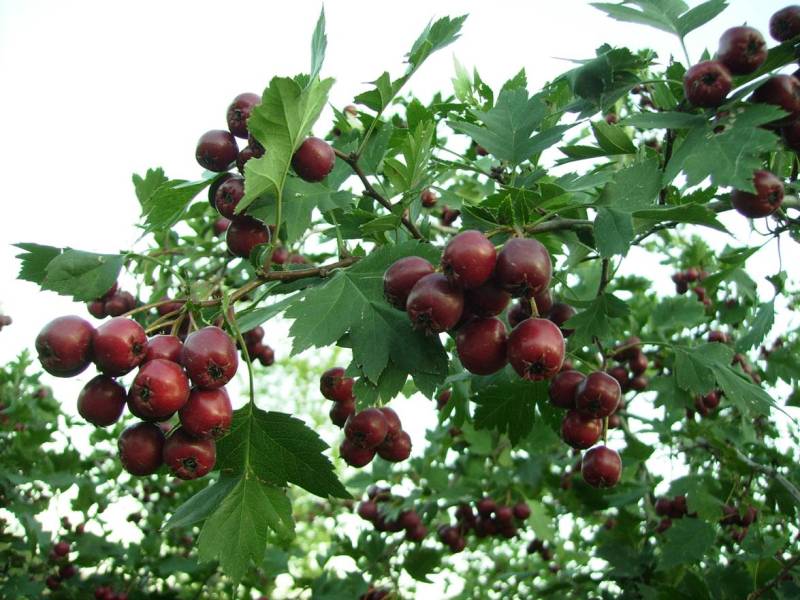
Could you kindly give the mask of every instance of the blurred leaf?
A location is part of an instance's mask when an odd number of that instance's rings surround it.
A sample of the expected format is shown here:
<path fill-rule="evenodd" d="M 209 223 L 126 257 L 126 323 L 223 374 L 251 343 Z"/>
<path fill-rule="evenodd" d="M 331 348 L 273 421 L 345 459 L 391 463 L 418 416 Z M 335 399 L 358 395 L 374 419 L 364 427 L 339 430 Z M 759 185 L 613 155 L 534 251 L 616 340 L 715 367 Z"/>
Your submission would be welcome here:
<path fill-rule="evenodd" d="M 661 549 L 661 558 L 659 562 L 659 570 L 667 570 L 672 569 L 679 565 L 700 562 L 716 540 L 716 534 L 713 526 L 700 519 L 691 519 L 685 518 L 673 521 L 672 526 L 665 532 L 665 540 Z"/>

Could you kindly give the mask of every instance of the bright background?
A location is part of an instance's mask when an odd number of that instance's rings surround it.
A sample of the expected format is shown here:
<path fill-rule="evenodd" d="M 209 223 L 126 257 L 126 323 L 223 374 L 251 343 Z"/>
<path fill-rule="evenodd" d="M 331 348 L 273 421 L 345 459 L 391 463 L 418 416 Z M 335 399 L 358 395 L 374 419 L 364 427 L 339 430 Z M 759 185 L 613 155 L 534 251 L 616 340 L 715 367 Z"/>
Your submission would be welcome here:
<path fill-rule="evenodd" d="M 138 203 L 133 192 L 130 174 L 161 166 L 171 178 L 195 179 L 202 173 L 193 156 L 196 139 L 208 129 L 225 127 L 225 108 L 236 94 L 246 91 L 260 92 L 273 75 L 291 75 L 308 70 L 310 37 L 320 9 L 320 1 L 281 2 L 172 0 L 140 2 L 0 0 L 0 153 L 3 217 L 0 226 L 0 312 L 13 316 L 14 324 L 0 332 L 0 364 L 32 345 L 39 328 L 55 316 L 74 313 L 89 318 L 83 306 L 15 278 L 18 268 L 12 243 L 26 241 L 109 253 L 130 248 L 137 238 Z M 329 0 L 326 4 L 328 51 L 322 75 L 337 78 L 329 101 L 340 109 L 385 70 L 396 76 L 403 71 L 403 56 L 429 20 L 439 16 L 469 14 L 461 39 L 428 60 L 408 86 L 425 101 L 436 91 L 452 92 L 453 56 L 471 71 L 474 66 L 494 89 L 525 66 L 531 91 L 572 66 L 566 59 L 588 59 L 603 42 L 633 49 L 654 48 L 663 62 L 672 54 L 683 57 L 677 38 L 647 27 L 618 23 L 581 0 L 523 2 L 458 0 L 392 3 L 369 1 Z M 770 43 L 767 24 L 770 14 L 787 4 L 784 0 L 731 0 L 729 9 L 707 26 L 687 36 L 689 55 L 695 62 L 707 47 L 713 54 L 721 31 L 744 22 L 761 30 Z M 410 400 L 395 403 L 414 440 L 421 446 L 425 428 L 436 422 L 429 402 Z M 669 272 L 633 250 L 621 272 L 643 272 L 658 277 L 657 288 L 672 294 Z M 74 414 L 73 398 L 93 373 L 91 369 L 73 380 L 47 379 Z M 751 267 L 755 279 L 778 271 L 776 245 L 772 242 Z M 281 360 L 288 357 L 285 323 L 268 327 L 267 339 Z M 731 214 L 722 217 L 742 245 L 752 234 L 745 219 Z M 783 264 L 797 264 L 796 244 L 783 245 Z M 321 136 L 330 129 L 331 109 L 327 109 L 314 132 Z M 730 239 L 704 229 L 704 235 L 720 248 Z M 291 410 L 278 401 L 266 407 Z M 783 313 L 778 322 L 785 325 L 790 317 Z M 759 290 L 768 298 L 769 285 Z"/>

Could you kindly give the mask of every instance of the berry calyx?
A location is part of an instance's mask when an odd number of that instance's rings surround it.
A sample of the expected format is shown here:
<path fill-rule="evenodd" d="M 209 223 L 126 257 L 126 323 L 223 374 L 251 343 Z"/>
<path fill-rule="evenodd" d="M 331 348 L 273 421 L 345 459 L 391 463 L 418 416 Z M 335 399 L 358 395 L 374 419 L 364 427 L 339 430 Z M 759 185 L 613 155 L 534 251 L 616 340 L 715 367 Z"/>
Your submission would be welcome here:
<path fill-rule="evenodd" d="M 219 328 L 212 325 L 191 333 L 185 340 L 181 355 L 181 362 L 193 384 L 203 389 L 215 389 L 227 384 L 237 371 L 238 365 L 238 357 L 235 345 L 230 337 Z"/>
<path fill-rule="evenodd" d="M 621 476 L 622 465 L 619 454 L 614 450 L 602 445 L 590 449 L 583 455 L 581 470 L 582 475 L 587 484 L 593 487 L 600 488 L 606 488 L 615 486 L 618 482 Z"/>
<path fill-rule="evenodd" d="M 704 108 L 711 108 L 719 106 L 724 102 L 732 87 L 731 73 L 720 61 L 710 60 L 697 63 L 686 71 L 683 81 L 684 91 L 687 100 L 694 106 Z"/>
<path fill-rule="evenodd" d="M 55 319 L 46 325 L 37 336 L 35 345 L 41 365 L 46 372 L 57 377 L 71 377 L 80 373 L 88 367 L 92 359 L 92 346 L 95 329 L 89 322 L 77 316 L 63 316 Z"/>
<path fill-rule="evenodd" d="M 385 440 L 388 430 L 388 424 L 384 415 L 378 408 L 369 408 L 357 413 L 348 419 L 344 429 L 346 438 L 355 445 L 362 448 L 375 448 Z"/>
<path fill-rule="evenodd" d="M 148 341 L 144 330 L 139 323 L 131 319 L 123 317 L 115 317 L 99 326 L 96 331 L 93 340 L 93 347 L 94 361 L 98 369 L 105 374 L 113 376 L 119 376 L 127 374 L 143 361 L 146 353 Z"/>
<path fill-rule="evenodd" d="M 214 440 L 210 438 L 196 438 L 190 435 L 181 427 L 174 431 L 165 441 L 163 451 L 163 460 L 174 475 L 183 480 L 191 480 L 204 476 L 213 469 L 216 461 L 216 448 Z"/>
<path fill-rule="evenodd" d="M 558 327 L 549 320 L 537 318 L 529 318 L 522 322 L 514 328 L 508 338 L 508 359 L 517 374 L 527 380 L 536 381 L 553 377 L 560 369 L 564 360 L 565 350 L 564 339 Z"/>
<path fill-rule="evenodd" d="M 408 296 L 414 286 L 422 277 L 434 273 L 435 269 L 432 264 L 423 258 L 416 256 L 407 256 L 396 261 L 385 271 L 383 279 L 384 296 L 389 304 L 400 310 L 405 310 Z"/>
<path fill-rule="evenodd" d="M 447 243 L 442 256 L 441 265 L 445 275 L 451 283 L 464 289 L 476 288 L 486 282 L 492 274 L 497 257 L 495 249 L 490 240 L 479 231 L 475 230 L 468 230 L 458 234 Z"/>
<path fill-rule="evenodd" d="M 189 394 L 188 399 L 178 412 L 182 428 L 190 435 L 196 437 L 209 437 L 217 439 L 223 436 L 230 430 L 232 419 L 232 405 L 227 392 L 224 387 L 211 390 L 206 390 L 194 387 Z"/>
<path fill-rule="evenodd" d="M 318 182 L 323 180 L 332 170 L 335 164 L 335 154 L 331 146 L 323 140 L 315 137 L 308 137 L 300 146 L 292 157 L 292 166 L 299 177 L 308 182 Z"/>
<path fill-rule="evenodd" d="M 222 172 L 227 171 L 231 164 L 237 160 L 238 148 L 234 137 L 230 132 L 222 130 L 212 130 L 203 134 L 198 141 L 196 149 L 196 158 L 198 163 L 203 167 L 211 171 L 218 172 Z"/>
<path fill-rule="evenodd" d="M 552 273 L 552 262 L 548 251 L 538 240 L 527 238 L 514 238 L 507 241 L 497 257 L 495 268 L 495 279 L 498 285 L 516 297 L 524 296 L 530 297 L 541 292 L 549 286 Z"/>
<path fill-rule="evenodd" d="M 585 375 L 576 370 L 566 370 L 558 373 L 552 380 L 549 387 L 549 397 L 552 404 L 557 407 L 567 409 L 575 409 L 575 395 L 578 387 L 585 379 Z"/>
<path fill-rule="evenodd" d="M 106 427 L 118 421 L 124 409 L 126 402 L 126 389 L 110 377 L 103 375 L 97 375 L 84 386 L 79 395 L 77 407 L 80 415 L 88 422 L 98 427 Z"/>
<path fill-rule="evenodd" d="M 119 458 L 123 467 L 128 473 L 138 476 L 150 475 L 156 472 L 163 462 L 162 455 L 165 439 L 162 429 L 156 424 L 144 422 L 140 422 L 129 427 L 123 431 L 118 441 Z"/>
<path fill-rule="evenodd" d="M 439 273 L 433 273 L 420 278 L 410 291 L 406 304 L 406 309 L 413 326 L 427 334 L 441 333 L 455 326 L 460 320 L 464 307 L 464 299 L 461 290 L 451 285 L 445 276 Z"/>
<path fill-rule="evenodd" d="M 503 368 L 507 362 L 507 335 L 506 328 L 503 322 L 496 318 L 474 319 L 459 329 L 456 338 L 456 347 L 459 359 L 466 370 L 477 375 L 488 375 L 496 372 Z"/>
<path fill-rule="evenodd" d="M 143 420 L 150 421 L 163 421 L 170 417 L 186 403 L 190 393 L 188 380 L 180 365 L 174 362 L 163 359 L 155 359 L 144 364 L 139 370 L 132 384 L 128 400 L 128 406 L 133 414 Z"/>
<path fill-rule="evenodd" d="M 230 131 L 234 136 L 245 139 L 248 138 L 248 131 L 246 123 L 254 108 L 261 103 L 261 97 L 253 93 L 243 93 L 236 96 L 233 101 L 229 106 L 226 113 L 228 127 Z"/>
<path fill-rule="evenodd" d="M 737 190 L 731 192 L 731 202 L 734 208 L 741 214 L 750 218 L 756 218 L 768 216 L 777 210 L 782 204 L 784 197 L 784 186 L 782 181 L 771 172 L 763 170 L 758 170 L 752 175 L 756 193 Z"/>
<path fill-rule="evenodd" d="M 605 372 L 599 371 L 590 374 L 578 385 L 575 398 L 575 405 L 577 410 L 591 417 L 600 418 L 611 415 L 617 408 L 621 395 L 621 389 L 617 380 Z"/>

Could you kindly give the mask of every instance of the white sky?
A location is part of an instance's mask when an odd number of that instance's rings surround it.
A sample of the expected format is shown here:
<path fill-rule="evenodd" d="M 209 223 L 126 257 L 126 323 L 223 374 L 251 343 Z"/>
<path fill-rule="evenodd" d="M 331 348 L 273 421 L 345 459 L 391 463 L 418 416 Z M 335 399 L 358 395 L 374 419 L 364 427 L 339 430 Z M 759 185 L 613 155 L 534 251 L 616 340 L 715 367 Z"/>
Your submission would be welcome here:
<path fill-rule="evenodd" d="M 19 267 L 11 243 L 25 241 L 111 253 L 131 246 L 137 237 L 138 204 L 129 177 L 161 165 L 169 177 L 195 179 L 202 171 L 193 158 L 196 140 L 205 130 L 225 127 L 225 109 L 236 93 L 261 91 L 273 75 L 291 75 L 308 70 L 310 38 L 321 4 L 317 1 L 280 2 L 181 0 L 140 2 L 0 0 L 0 153 L 3 217 L 0 227 L 0 312 L 11 315 L 15 323 L 0 333 L 0 362 L 6 362 L 32 343 L 42 325 L 57 315 L 75 313 L 88 317 L 83 306 L 15 279 Z M 402 58 L 426 23 L 434 17 L 470 13 L 460 41 L 432 56 L 408 86 L 426 101 L 435 90 L 452 91 L 453 55 L 470 70 L 475 66 L 493 89 L 525 66 L 531 91 L 571 66 L 559 58 L 589 58 L 602 42 L 635 49 L 653 47 L 664 60 L 681 52 L 676 38 L 646 27 L 617 23 L 581 0 L 513 2 L 460 0 L 387 2 L 328 0 L 326 7 L 328 50 L 322 75 L 336 78 L 330 102 L 341 108 L 385 70 L 396 76 L 403 70 Z M 722 30 L 746 22 L 768 35 L 768 16 L 788 3 L 783 0 L 731 0 L 729 9 L 709 25 L 688 36 L 689 53 L 694 61 L 707 46 L 713 53 Z M 73 380 L 53 380 L 57 396 L 69 404 L 92 374 L 91 369 Z M 744 244 L 749 235 L 745 220 L 732 214 L 723 218 Z M 653 273 L 653 265 L 634 251 L 626 264 L 626 270 Z M 777 264 L 773 250 L 760 257 L 755 272 L 774 274 Z M 288 341 L 275 338 L 271 342 L 279 358 L 288 355 Z M 329 129 L 331 110 L 326 110 L 315 133 L 323 134 Z M 784 266 L 793 251 L 790 242 L 784 244 Z M 666 270 L 659 287 L 671 294 Z M 433 413 L 419 425 L 433 423 Z M 422 429 L 411 436 L 422 441 Z"/>

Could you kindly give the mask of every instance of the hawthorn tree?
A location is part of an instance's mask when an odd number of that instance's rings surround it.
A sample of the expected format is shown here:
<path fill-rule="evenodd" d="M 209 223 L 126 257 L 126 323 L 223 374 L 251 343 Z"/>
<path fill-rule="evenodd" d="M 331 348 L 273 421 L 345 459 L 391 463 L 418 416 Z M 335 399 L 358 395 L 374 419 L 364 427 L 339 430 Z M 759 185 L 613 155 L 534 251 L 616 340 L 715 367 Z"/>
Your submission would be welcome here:
<path fill-rule="evenodd" d="M 452 89 L 424 104 L 405 85 L 430 55 L 458 39 L 465 16 L 433 21 L 412 44 L 401 76 L 384 73 L 340 111 L 326 136 L 317 121 L 335 81 L 321 77 L 326 45 L 324 14 L 314 30 L 310 73 L 272 79 L 261 94 L 239 93 L 226 111 L 227 129 L 210 130 L 198 139 L 199 179 L 169 179 L 160 167 L 132 177 L 145 234 L 136 248 L 109 255 L 20 242 L 21 278 L 85 304 L 85 316 L 52 316 L 35 341 L 39 366 L 55 377 L 77 376 L 93 364 L 97 370 L 76 401 L 84 425 L 65 415 L 24 354 L 2 371 L 1 498 L 12 517 L 3 530 L 1 589 L 12 597 L 134 597 L 404 598 L 435 575 L 449 597 L 793 598 L 799 596 L 797 425 L 784 408 L 796 404 L 800 337 L 787 317 L 798 295 L 783 264 L 774 264 L 767 295 L 747 268 L 767 245 L 797 242 L 800 81 L 788 72 L 800 48 L 800 7 L 790 6 L 770 18 L 771 45 L 759 31 L 735 24 L 695 63 L 608 45 L 532 94 L 523 70 L 496 90 L 458 66 Z M 611 17 L 684 36 L 715 18 L 724 19 L 725 0 L 710 0 L 690 10 L 681 0 L 595 5 Z M 392 407 L 415 393 L 430 398 L 439 412 L 438 427 L 413 440 Z M 138 502 L 128 521 L 143 534 L 140 541 L 113 543 L 106 508 L 124 497 Z M 675 294 L 657 292 L 659 270 L 626 276 L 623 266 L 633 247 L 671 270 Z M 752 223 L 750 244 L 731 238 L 724 250 L 707 244 L 703 231 L 729 233 L 720 215 Z M 36 518 L 53 501 L 82 514 L 84 521 L 48 533 Z M 270 323 L 281 316 L 291 322 L 292 359 L 274 364 Z M 336 346 L 340 363 L 324 372 L 297 354 Z M 258 396 L 280 391 L 295 414 L 260 409 Z M 336 425 L 343 430 L 339 449 L 331 451 L 315 430 Z M 225 386 L 238 374 L 248 380 L 249 398 L 232 400 Z M 70 434 L 89 427 L 89 456 L 70 447 Z M 136 281 L 135 294 L 116 285 L 122 270 Z M 77 488 L 74 500 L 52 495 Z"/>

